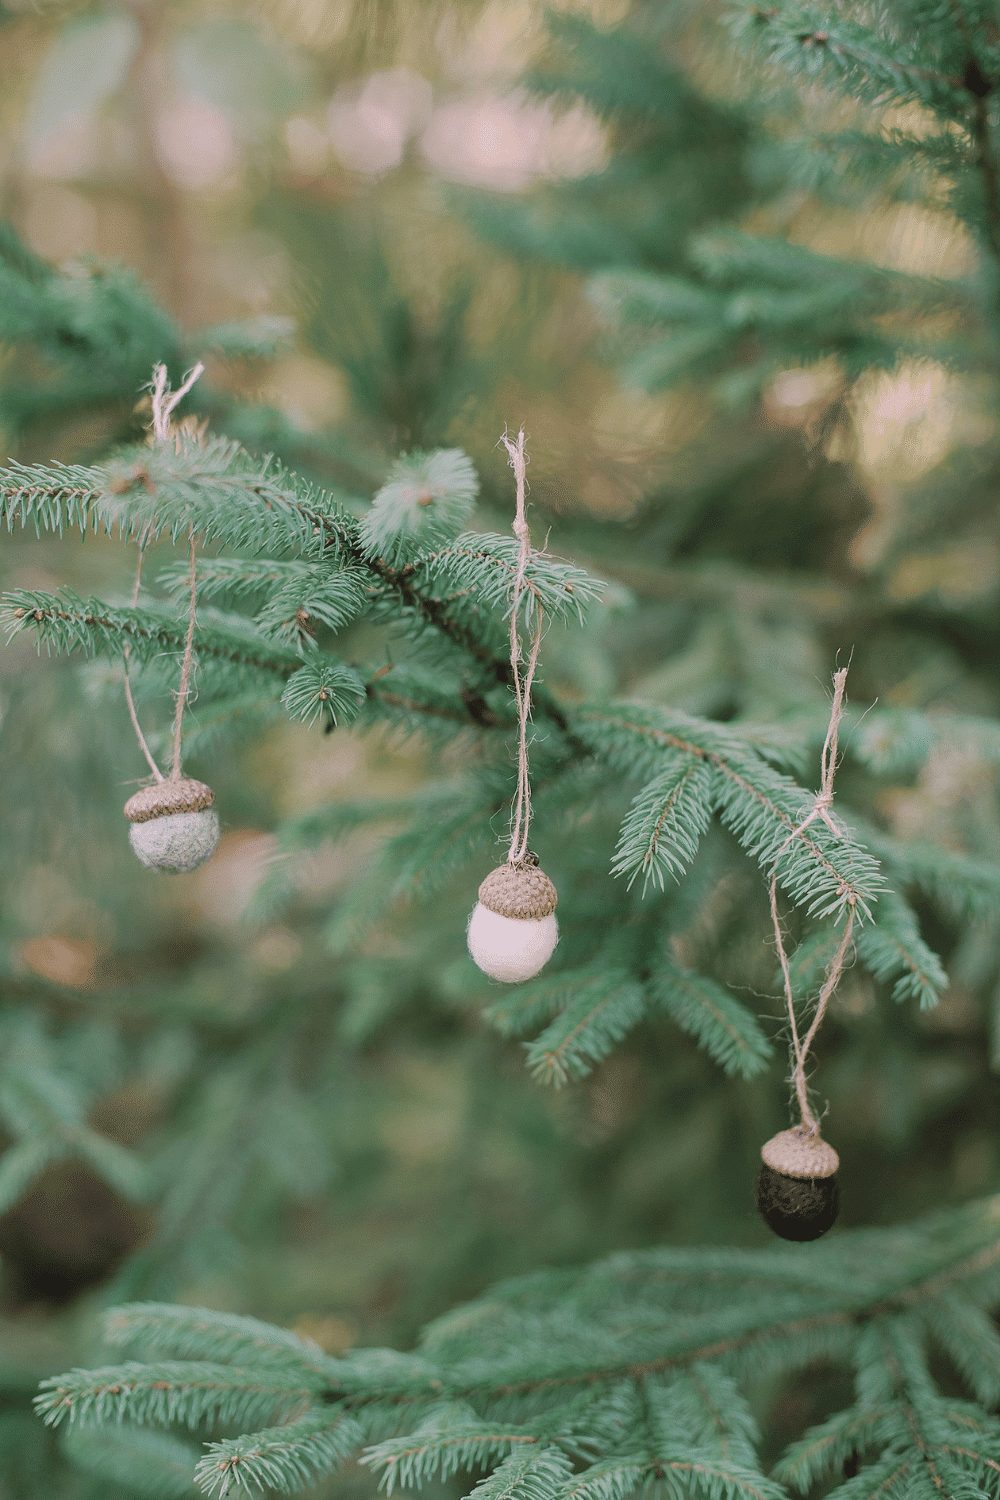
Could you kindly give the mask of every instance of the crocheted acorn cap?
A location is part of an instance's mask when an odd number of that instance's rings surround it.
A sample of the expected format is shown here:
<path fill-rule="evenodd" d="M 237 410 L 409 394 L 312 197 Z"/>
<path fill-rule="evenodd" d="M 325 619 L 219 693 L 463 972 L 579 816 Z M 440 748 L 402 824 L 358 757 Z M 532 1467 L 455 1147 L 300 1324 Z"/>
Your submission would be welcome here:
<path fill-rule="evenodd" d="M 481 883 L 478 893 L 480 904 L 506 918 L 539 920 L 553 913 L 557 904 L 556 887 L 538 866 L 537 857 L 529 853 L 521 864 L 506 863 L 492 870 Z"/>
<path fill-rule="evenodd" d="M 816 1179 L 828 1178 L 838 1171 L 839 1159 L 837 1152 L 817 1135 L 810 1134 L 798 1127 L 781 1132 L 766 1142 L 761 1149 L 761 1157 L 766 1166 L 786 1176 L 801 1179 L 811 1178 Z"/>
<path fill-rule="evenodd" d="M 208 785 L 190 778 L 181 778 L 176 780 L 167 779 L 141 789 L 128 800 L 123 810 L 126 817 L 133 823 L 142 823 L 166 815 L 202 811 L 212 806 L 214 802 L 214 793 Z"/>

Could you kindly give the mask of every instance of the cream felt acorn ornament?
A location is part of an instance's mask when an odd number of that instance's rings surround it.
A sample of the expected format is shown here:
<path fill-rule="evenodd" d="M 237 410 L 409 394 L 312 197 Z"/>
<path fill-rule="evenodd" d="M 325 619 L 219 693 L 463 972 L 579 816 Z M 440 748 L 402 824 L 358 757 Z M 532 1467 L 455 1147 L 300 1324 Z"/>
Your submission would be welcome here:
<path fill-rule="evenodd" d="M 528 850 L 519 862 L 501 865 L 488 874 L 479 887 L 479 899 L 470 919 L 468 929 L 468 948 L 478 967 L 490 977 L 506 983 L 515 983 L 535 976 L 550 958 L 558 942 L 558 926 L 555 915 L 557 896 L 555 886 L 538 866 L 538 857 Z"/>
<path fill-rule="evenodd" d="M 190 538 L 190 599 L 189 620 L 174 716 L 172 769 L 165 778 L 151 753 L 139 723 L 128 674 L 128 651 L 125 660 L 125 692 L 132 724 L 155 781 L 136 792 L 125 804 L 124 813 L 129 822 L 129 838 L 134 853 L 146 867 L 165 873 L 184 873 L 196 869 L 210 859 L 219 842 L 220 829 L 212 790 L 205 783 L 183 776 L 181 764 L 181 733 L 184 710 L 190 689 L 195 621 L 196 584 L 194 531 Z M 154 369 L 152 408 L 155 441 L 164 442 L 171 438 L 170 413 L 202 372 L 201 364 L 189 373 L 179 391 L 171 393 L 164 365 Z M 141 536 L 132 604 L 137 604 L 141 580 L 144 540 Z"/>
<path fill-rule="evenodd" d="M 770 1229 L 785 1240 L 808 1242 L 819 1238 L 833 1226 L 839 1212 L 838 1153 L 820 1136 L 820 1125 L 809 1103 L 805 1061 L 843 971 L 850 948 L 856 913 L 856 898 L 847 896 L 845 928 L 826 973 L 808 1029 L 800 1039 L 790 973 L 777 904 L 777 867 L 782 856 L 813 822 L 821 818 L 837 837 L 844 836 L 831 812 L 839 726 L 843 711 L 847 674 L 846 667 L 835 674 L 831 717 L 823 749 L 821 788 L 806 818 L 795 827 L 775 856 L 770 887 L 770 909 L 787 1004 L 793 1068 L 791 1077 L 800 1113 L 799 1123 L 775 1135 L 761 1147 L 761 1162 L 755 1185 L 756 1207 Z"/>
<path fill-rule="evenodd" d="M 556 915 L 557 893 L 552 881 L 540 870 L 537 856 L 526 848 L 531 811 L 527 745 L 527 725 L 530 714 L 530 694 L 541 642 L 543 617 L 540 602 L 535 602 L 535 627 L 526 671 L 522 680 L 518 616 L 532 544 L 525 516 L 525 435 L 522 427 L 515 444 L 504 434 L 503 439 L 516 480 L 517 508 L 513 529 L 520 545 L 510 613 L 510 662 L 519 722 L 518 785 L 513 810 L 510 848 L 506 862 L 489 873 L 479 886 L 478 901 L 468 922 L 467 947 L 478 967 L 491 978 L 506 983 L 518 983 L 538 975 L 553 954 L 559 937 Z"/>

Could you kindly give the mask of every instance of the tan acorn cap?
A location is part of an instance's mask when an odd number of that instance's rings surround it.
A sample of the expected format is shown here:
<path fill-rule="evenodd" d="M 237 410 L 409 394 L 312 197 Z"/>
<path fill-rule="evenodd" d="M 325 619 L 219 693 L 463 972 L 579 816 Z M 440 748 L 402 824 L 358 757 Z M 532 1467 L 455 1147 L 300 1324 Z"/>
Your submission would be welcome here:
<path fill-rule="evenodd" d="M 214 793 L 208 785 L 190 778 L 182 778 L 175 780 L 167 779 L 143 788 L 134 794 L 127 802 L 123 810 L 126 818 L 135 823 L 143 823 L 164 815 L 199 811 L 209 808 L 214 802 Z"/>
<path fill-rule="evenodd" d="M 497 914 L 516 919 L 541 919 L 553 913 L 557 904 L 556 887 L 538 866 L 534 856 L 529 854 L 524 862 L 518 865 L 506 863 L 492 870 L 479 886 L 478 896 L 481 904 Z"/>
<path fill-rule="evenodd" d="M 839 1169 L 839 1157 L 837 1152 L 817 1135 L 811 1135 L 800 1126 L 778 1133 L 761 1147 L 761 1157 L 765 1164 L 775 1171 L 794 1178 L 829 1178 Z"/>

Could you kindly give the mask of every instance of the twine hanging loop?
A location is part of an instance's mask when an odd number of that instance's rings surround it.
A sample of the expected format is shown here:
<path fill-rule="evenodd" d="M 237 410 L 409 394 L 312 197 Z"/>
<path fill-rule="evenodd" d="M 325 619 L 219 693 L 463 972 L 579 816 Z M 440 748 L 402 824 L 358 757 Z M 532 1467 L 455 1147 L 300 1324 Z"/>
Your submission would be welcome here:
<path fill-rule="evenodd" d="M 154 438 L 157 443 L 167 443 L 172 435 L 170 418 L 174 409 L 193 386 L 204 370 L 204 365 L 199 361 L 184 377 L 181 387 L 175 392 L 171 391 L 167 368 L 162 362 L 154 366 L 153 377 L 150 387 Z"/>
<path fill-rule="evenodd" d="M 819 1123 L 809 1104 L 806 1071 L 806 1060 L 830 1000 L 842 975 L 850 948 L 856 913 L 856 897 L 848 892 L 845 898 L 847 911 L 844 932 L 827 970 L 812 1019 L 804 1037 L 800 1038 L 796 1016 L 789 964 L 785 949 L 777 900 L 778 867 L 782 858 L 794 841 L 815 821 L 822 820 L 838 839 L 845 835 L 832 813 L 834 775 L 836 770 L 839 728 L 843 714 L 848 668 L 841 668 L 834 675 L 834 692 L 829 723 L 822 753 L 821 768 L 821 786 L 806 817 L 793 829 L 776 854 L 770 884 L 770 909 L 776 946 L 781 967 L 790 1028 L 793 1068 L 791 1080 L 799 1107 L 801 1123 L 798 1129 L 810 1137 L 819 1137 Z"/>
<path fill-rule="evenodd" d="M 188 624 L 179 687 L 175 699 L 172 764 L 168 780 L 175 783 L 181 779 L 181 733 L 183 714 L 189 694 L 192 669 L 196 598 L 195 533 L 192 525 L 189 538 L 190 556 L 190 599 Z M 156 444 L 167 444 L 174 435 L 170 415 L 204 371 L 204 365 L 199 361 L 185 376 L 181 386 L 175 393 L 171 389 L 166 365 L 159 363 L 154 366 L 151 393 L 153 439 Z M 164 777 L 151 752 L 138 719 L 129 676 L 130 649 L 127 645 L 124 653 L 125 693 L 130 719 L 140 747 L 157 782 L 164 782 Z M 131 602 L 134 609 L 137 605 L 140 590 L 144 552 L 148 535 L 148 528 L 139 536 L 139 555 Z"/>
<path fill-rule="evenodd" d="M 527 730 L 531 706 L 531 688 L 536 669 L 543 631 L 543 614 L 541 603 L 535 598 L 535 617 L 526 671 L 521 677 L 522 655 L 519 626 L 521 603 L 527 585 L 527 569 L 531 553 L 530 531 L 526 519 L 526 468 L 529 458 L 525 451 L 525 433 L 522 425 L 516 441 L 512 441 L 505 430 L 502 438 L 516 482 L 516 514 L 512 526 L 519 548 L 510 609 L 510 662 L 519 726 L 517 790 L 512 810 L 510 847 L 506 861 L 513 866 L 522 864 L 528 852 L 528 838 L 531 813 L 531 799 L 527 743 Z"/>

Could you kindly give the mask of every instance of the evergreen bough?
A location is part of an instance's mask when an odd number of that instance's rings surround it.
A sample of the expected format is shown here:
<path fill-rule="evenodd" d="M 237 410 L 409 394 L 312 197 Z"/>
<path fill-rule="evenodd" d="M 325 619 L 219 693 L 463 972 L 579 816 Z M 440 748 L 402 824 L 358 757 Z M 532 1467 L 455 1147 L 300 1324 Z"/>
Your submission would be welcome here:
<path fill-rule="evenodd" d="M 430 1324 L 413 1355 L 367 1349 L 336 1358 L 281 1328 L 205 1309 L 141 1303 L 113 1310 L 105 1319 L 106 1338 L 121 1351 L 145 1358 L 106 1368 L 80 1370 L 46 1381 L 36 1404 L 45 1420 L 93 1442 L 78 1452 L 98 1474 L 129 1451 L 123 1434 L 136 1433 L 130 1482 L 143 1495 L 164 1482 L 162 1461 L 148 1478 L 146 1436 L 168 1424 L 196 1429 L 206 1420 L 246 1429 L 242 1436 L 211 1442 L 189 1472 L 205 1495 L 298 1491 L 357 1456 L 389 1493 L 460 1473 L 481 1476 L 469 1493 L 547 1500 L 615 1500 L 656 1485 L 667 1495 L 777 1500 L 834 1479 L 837 1497 L 995 1496 L 1000 1484 L 1000 1422 L 991 1412 L 1000 1391 L 1000 1337 L 987 1313 L 1000 1303 L 999 1201 L 989 1199 L 894 1230 L 855 1231 L 808 1248 L 663 1250 L 617 1254 L 584 1270 L 545 1271 L 503 1284 Z M 855 1400 L 790 1445 L 769 1477 L 760 1467 L 757 1427 L 741 1389 L 819 1361 L 854 1371 Z M 942 1353 L 963 1373 L 975 1402 L 943 1393 L 931 1372 Z"/>
<path fill-rule="evenodd" d="M 1000 1492 L 1000 1339 L 988 1313 L 1000 1303 L 995 1198 L 900 1229 L 849 1232 L 809 1249 L 644 1251 L 508 1282 L 430 1325 L 415 1355 L 367 1349 L 336 1359 L 280 1328 L 207 1310 L 137 1302 L 110 1315 L 107 1333 L 129 1362 L 48 1380 L 38 1406 L 85 1471 L 145 1496 L 302 1489 L 357 1454 L 388 1490 L 471 1470 L 477 1496 L 619 1500 L 636 1489 L 761 1500 L 831 1482 L 843 1499 L 992 1496 Z M 833 358 L 845 380 L 919 356 L 992 375 L 1000 212 L 994 118 L 1000 59 L 988 6 L 896 0 L 890 12 L 835 14 L 783 2 L 739 7 L 734 30 L 768 65 L 845 93 L 855 105 L 921 105 L 921 129 L 883 129 L 860 109 L 858 129 L 821 133 L 792 99 L 769 137 L 744 103 L 710 104 L 650 43 L 650 23 L 600 30 L 575 17 L 555 21 L 553 63 L 531 80 L 541 93 L 587 103 L 612 125 L 643 123 L 603 173 L 554 192 L 561 209 L 470 204 L 481 227 L 511 248 L 589 271 L 591 300 L 622 333 L 627 377 L 650 390 L 695 378 L 737 413 L 781 370 Z M 511 792 L 509 673 L 502 628 L 515 548 L 506 535 L 467 531 L 476 484 L 469 460 L 451 448 L 404 454 L 370 506 L 189 427 L 170 451 L 132 445 L 101 465 L 10 465 L 0 478 L 6 524 L 202 541 L 197 635 L 200 698 L 188 743 L 204 748 L 286 712 L 308 724 L 386 723 L 449 744 L 460 733 L 477 748 L 465 769 L 394 803 L 339 805 L 287 821 L 277 835 L 284 855 L 257 898 L 279 908 L 298 853 L 361 825 L 388 828 L 375 860 L 337 910 L 326 939 L 341 954 L 398 898 L 436 894 L 487 856 Z M 700 628 L 675 672 L 706 708 L 537 692 L 533 757 L 537 828 L 574 828 L 597 807 L 612 885 L 594 892 L 593 864 L 565 858 L 563 966 L 485 1009 L 503 1035 L 525 1037 L 531 1071 L 555 1085 L 583 1077 L 642 1019 L 665 1012 L 727 1071 L 748 1077 L 768 1066 L 772 1039 L 744 998 L 684 959 L 695 909 L 717 872 L 720 824 L 765 874 L 810 800 L 796 779 L 822 736 L 822 705 L 802 687 L 802 659 L 772 622 L 752 619 L 753 657 L 725 676 L 726 632 Z M 846 837 L 817 825 L 786 849 L 778 882 L 800 925 L 793 967 L 801 994 L 815 987 L 847 901 L 868 918 L 857 930 L 857 958 L 896 999 L 933 1004 L 946 979 L 907 896 L 928 896 L 959 923 L 997 918 L 1000 884 L 992 862 L 888 836 L 845 789 Z M 61 278 L 10 241 L 2 250 L 8 339 L 29 337 L 66 367 L 57 389 L 3 392 L 7 424 L 129 392 L 157 358 L 179 359 L 180 337 L 127 280 Z M 908 275 L 715 221 L 723 199 L 736 214 L 792 189 L 848 200 L 860 181 L 890 197 L 942 196 L 984 251 L 978 271 L 960 281 Z M 0 1165 L 7 1202 L 56 1154 L 81 1154 L 124 1194 L 149 1192 L 136 1156 L 104 1149 L 85 1117 L 102 1079 L 82 1049 L 72 1065 L 18 1014 L 9 1027 L 21 1082 L 0 1099 L 11 1144 Z M 160 1244 L 190 1254 L 212 1183 L 217 1231 L 254 1161 L 243 1104 L 264 1092 L 264 1118 L 285 1109 L 310 1141 L 308 1103 L 274 1082 L 274 1036 L 267 1032 L 205 1084 L 199 1106 L 210 1146 L 161 1204 Z M 152 678 L 183 643 L 180 564 L 135 606 L 25 589 L 7 598 L 7 621 L 50 648 L 128 657 Z M 855 1370 L 856 1401 L 795 1441 L 767 1477 L 742 1388 L 820 1360 Z M 971 744 L 984 761 L 998 759 L 997 725 L 975 715 L 878 708 L 857 724 L 847 755 L 862 776 L 914 772 L 941 747 Z M 597 591 L 585 571 L 545 555 L 534 558 L 528 593 L 554 619 L 580 620 Z M 375 667 L 340 657 L 335 638 L 364 620 L 405 639 L 404 659 Z M 747 580 L 691 570 L 682 586 L 710 603 Z M 210 1423 L 243 1429 L 198 1451 L 177 1429 Z M 959 524 L 974 512 L 980 489 L 957 483 L 948 503 Z M 682 542 L 686 518 L 711 513 L 710 485 L 669 522 Z M 978 1404 L 951 1396 L 937 1377 L 944 1354 Z M 917 508 L 898 545 L 919 543 L 933 525 Z M 822 613 L 822 603 L 778 580 L 773 595 Z M 238 330 L 220 331 L 219 349 L 261 347 Z M 727 681 L 726 723 L 712 715 L 713 681 Z"/>

